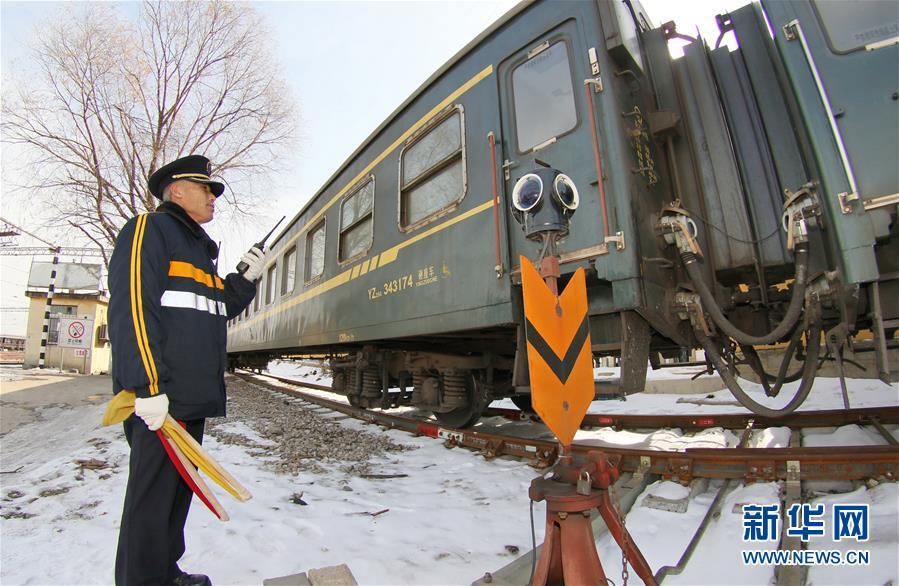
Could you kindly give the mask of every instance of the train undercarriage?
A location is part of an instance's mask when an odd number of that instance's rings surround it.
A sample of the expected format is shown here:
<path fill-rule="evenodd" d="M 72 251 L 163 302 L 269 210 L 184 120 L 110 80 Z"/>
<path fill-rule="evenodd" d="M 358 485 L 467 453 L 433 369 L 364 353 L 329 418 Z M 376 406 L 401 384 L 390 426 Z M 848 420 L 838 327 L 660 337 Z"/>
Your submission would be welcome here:
<path fill-rule="evenodd" d="M 330 360 L 333 379 L 332 390 L 348 397 L 351 405 L 364 408 L 386 408 L 407 405 L 433 412 L 438 421 L 450 427 L 467 427 L 475 423 L 489 403 L 495 399 L 510 395 L 512 360 L 488 354 L 471 356 L 379 349 L 373 346 L 366 346 L 357 352 L 345 354 Z"/>
<path fill-rule="evenodd" d="M 500 340 L 512 343 L 514 338 L 499 331 L 477 332 L 479 341 L 466 337 L 443 337 L 440 343 L 429 340 L 388 341 L 382 344 L 322 349 L 315 357 L 327 363 L 332 378 L 331 391 L 346 396 L 351 406 L 368 409 L 386 409 L 402 406 L 410 406 L 432 412 L 437 420 L 446 427 L 461 428 L 472 426 L 493 400 L 509 397 L 522 408 L 530 410 L 530 396 L 516 391 L 513 382 L 514 358 L 490 350 L 498 349 Z M 275 354 L 270 352 L 236 354 L 229 357 L 229 367 L 263 371 L 274 358 L 298 356 L 287 351 Z M 438 346 L 448 352 L 433 350 Z M 471 351 L 463 352 L 462 347 L 468 347 Z M 310 356 L 309 352 L 303 351 L 301 355 Z"/>

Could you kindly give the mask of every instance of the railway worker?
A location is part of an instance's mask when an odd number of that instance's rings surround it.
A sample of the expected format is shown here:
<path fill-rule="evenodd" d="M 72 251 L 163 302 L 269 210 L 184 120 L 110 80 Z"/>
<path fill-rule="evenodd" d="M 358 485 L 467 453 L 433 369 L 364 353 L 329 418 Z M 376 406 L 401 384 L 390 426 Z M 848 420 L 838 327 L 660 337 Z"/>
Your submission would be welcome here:
<path fill-rule="evenodd" d="M 226 321 L 242 312 L 256 294 L 255 281 L 263 270 L 264 254 L 254 247 L 242 259 L 249 267 L 243 274 L 231 273 L 223 280 L 216 275 L 218 248 L 201 226 L 213 219 L 216 199 L 225 187 L 209 177 L 210 166 L 207 158 L 194 154 L 166 164 L 149 177 L 149 190 L 162 201 L 155 213 L 143 214 L 128 221 L 119 234 L 109 265 L 109 328 L 112 347 L 114 393 L 127 389 L 136 393 L 135 412 L 124 423 L 125 436 L 131 448 L 129 474 L 120 529 L 115 568 L 116 585 L 211 585 L 207 575 L 184 573 L 177 564 L 185 550 L 184 527 L 193 493 L 170 461 L 155 431 L 161 427 L 167 413 L 184 424 L 194 438 L 201 442 L 206 418 L 225 415 Z"/>

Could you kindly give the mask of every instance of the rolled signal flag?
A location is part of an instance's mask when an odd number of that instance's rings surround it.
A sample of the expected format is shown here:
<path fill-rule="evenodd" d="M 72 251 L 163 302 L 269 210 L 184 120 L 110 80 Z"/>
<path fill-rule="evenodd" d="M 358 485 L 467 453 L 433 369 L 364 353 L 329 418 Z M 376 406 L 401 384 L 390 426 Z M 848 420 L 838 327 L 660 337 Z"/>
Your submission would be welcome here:
<path fill-rule="evenodd" d="M 211 457 L 189 433 L 171 416 L 167 415 L 162 427 L 156 432 L 171 461 L 179 473 L 192 490 L 219 519 L 227 522 L 228 516 L 207 485 L 197 473 L 197 467 L 237 500 L 243 502 L 249 500 L 252 496 L 247 489 Z M 122 422 L 134 412 L 135 394 L 131 391 L 120 391 L 108 404 L 101 423 L 106 426 Z"/>

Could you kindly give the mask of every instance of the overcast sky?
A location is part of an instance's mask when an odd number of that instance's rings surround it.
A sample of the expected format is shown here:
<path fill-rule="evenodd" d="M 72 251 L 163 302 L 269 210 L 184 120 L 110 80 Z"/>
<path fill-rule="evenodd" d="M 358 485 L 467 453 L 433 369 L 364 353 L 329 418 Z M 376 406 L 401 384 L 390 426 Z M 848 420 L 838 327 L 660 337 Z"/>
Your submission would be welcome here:
<path fill-rule="evenodd" d="M 236 227 L 217 220 L 206 227 L 216 241 L 226 234 L 219 271 L 229 273 L 243 251 L 285 213 L 290 219 L 359 145 L 392 111 L 438 68 L 491 23 L 516 4 L 514 0 L 420 1 L 402 2 L 371 1 L 365 2 L 253 2 L 268 22 L 275 59 L 281 66 L 300 114 L 298 143 L 282 173 L 271 177 L 266 197 L 271 203 L 254 224 Z M 59 11 L 77 9 L 79 2 L 14 2 L 0 1 L 0 63 L 4 69 L 28 64 L 28 47 L 35 35 L 35 24 Z M 707 37 L 717 36 L 713 15 L 746 4 L 749 0 L 643 0 L 643 4 L 656 25 L 674 19 L 682 32 L 693 34 L 700 22 Z M 2 295 L 1 308 L 26 304 L 23 294 L 30 258 L 0 257 Z M 26 229 L 34 229 L 39 224 L 7 199 L 9 174 L 15 170 L 14 151 L 3 145 L 2 215 Z M 0 333 L 24 335 L 25 313 L 0 313 Z M 119 3 L 124 12 L 136 12 L 136 3 Z M 52 240 L 56 235 L 38 234 Z"/>

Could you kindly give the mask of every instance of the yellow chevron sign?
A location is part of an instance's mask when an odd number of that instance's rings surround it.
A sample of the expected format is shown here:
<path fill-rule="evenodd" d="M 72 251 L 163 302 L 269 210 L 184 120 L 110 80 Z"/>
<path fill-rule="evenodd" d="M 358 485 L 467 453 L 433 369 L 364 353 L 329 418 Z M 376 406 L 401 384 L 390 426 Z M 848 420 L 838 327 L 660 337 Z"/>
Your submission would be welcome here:
<path fill-rule="evenodd" d="M 577 270 L 562 293 L 557 297 L 548 287 L 530 261 L 522 256 L 520 260 L 524 302 L 528 359 L 533 407 L 563 445 L 570 445 L 588 408 L 595 396 L 584 268 Z"/>

